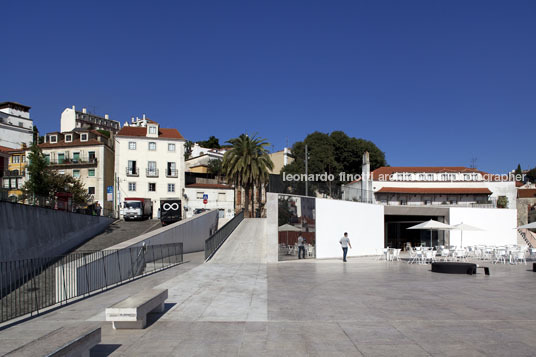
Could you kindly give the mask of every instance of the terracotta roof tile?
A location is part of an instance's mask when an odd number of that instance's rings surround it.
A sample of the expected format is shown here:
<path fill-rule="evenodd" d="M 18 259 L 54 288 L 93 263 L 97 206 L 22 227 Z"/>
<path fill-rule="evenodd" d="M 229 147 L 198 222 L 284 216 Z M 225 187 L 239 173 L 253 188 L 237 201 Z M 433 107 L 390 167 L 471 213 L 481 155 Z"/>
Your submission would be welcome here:
<path fill-rule="evenodd" d="M 124 126 L 117 134 L 116 136 L 137 137 L 146 137 L 147 131 L 147 127 L 138 127 Z M 159 128 L 159 138 L 184 139 L 184 137 L 179 133 L 177 129 L 171 128 Z"/>
<path fill-rule="evenodd" d="M 234 189 L 231 186 L 222 184 L 210 184 L 200 183 L 196 183 L 194 184 L 186 185 L 186 188 L 203 188 L 222 189 Z"/>
<path fill-rule="evenodd" d="M 519 189 L 517 190 L 518 194 L 518 198 L 536 198 L 536 189 Z"/>
<path fill-rule="evenodd" d="M 487 188 L 435 188 L 413 187 L 384 187 L 376 192 L 383 193 L 400 193 L 423 194 L 491 194 L 492 192 Z"/>

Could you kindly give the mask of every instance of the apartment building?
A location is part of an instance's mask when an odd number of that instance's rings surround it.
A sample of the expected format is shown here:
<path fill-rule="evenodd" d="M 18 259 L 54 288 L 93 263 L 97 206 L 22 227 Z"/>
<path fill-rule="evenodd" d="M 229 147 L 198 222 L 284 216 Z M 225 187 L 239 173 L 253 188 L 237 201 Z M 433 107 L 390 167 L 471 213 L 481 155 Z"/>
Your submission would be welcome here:
<path fill-rule="evenodd" d="M 28 106 L 13 102 L 2 102 L 0 105 L 0 146 L 16 149 L 18 149 L 23 145 L 31 146 L 33 140 L 33 131 L 34 127 L 32 119 L 30 117 L 30 107 Z"/>
<path fill-rule="evenodd" d="M 90 204 L 99 202 L 106 212 L 113 211 L 113 201 L 108 198 L 107 191 L 108 187 L 114 187 L 114 159 L 113 142 L 111 138 L 95 130 L 89 130 L 81 128 L 76 129 L 64 132 L 52 132 L 46 134 L 44 143 L 39 145 L 43 153 L 50 164 L 50 168 L 61 174 L 70 175 L 81 180 L 87 189 L 92 198 Z"/>
<path fill-rule="evenodd" d="M 186 213 L 186 217 L 192 217 L 198 209 L 204 209 L 217 210 L 218 212 L 219 218 L 230 218 L 234 217 L 234 188 L 228 185 L 211 183 L 193 183 L 185 186 L 184 205 L 187 210 Z"/>
<path fill-rule="evenodd" d="M 61 121 L 61 132 L 69 132 L 76 129 L 95 130 L 106 130 L 115 135 L 120 129 L 120 122 L 110 119 L 108 114 L 106 114 L 102 117 L 92 113 L 89 113 L 86 108 L 82 108 L 82 111 L 77 111 L 75 105 L 70 108 L 66 108 L 62 113 L 60 121 Z"/>
<path fill-rule="evenodd" d="M 157 214 L 161 199 L 174 197 L 182 200 L 185 185 L 184 166 L 184 144 L 185 140 L 178 130 L 173 128 L 161 128 L 159 124 L 147 118 L 126 125 L 115 135 L 115 170 L 117 178 L 116 182 L 118 197 L 118 202 L 123 202 L 126 197 L 150 198 L 153 203 L 153 211 Z"/>
<path fill-rule="evenodd" d="M 4 154 L 7 154 L 7 165 L 5 165 L 2 175 L 2 188 L 7 191 L 8 197 L 16 199 L 22 195 L 22 188 L 28 176 L 27 170 L 26 169 L 28 161 L 27 159 L 28 149 L 24 148 L 16 149 L 9 149 L 5 148 L 0 148 Z"/>

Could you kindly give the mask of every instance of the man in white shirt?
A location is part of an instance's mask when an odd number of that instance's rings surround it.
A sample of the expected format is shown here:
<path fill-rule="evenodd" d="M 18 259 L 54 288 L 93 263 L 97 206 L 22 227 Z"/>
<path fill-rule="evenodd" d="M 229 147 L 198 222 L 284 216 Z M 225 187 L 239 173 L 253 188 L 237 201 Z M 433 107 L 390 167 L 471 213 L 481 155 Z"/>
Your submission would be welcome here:
<path fill-rule="evenodd" d="M 346 258 L 348 249 L 348 247 L 352 248 L 351 245 L 350 241 L 348 237 L 348 233 L 346 232 L 345 232 L 343 237 L 341 238 L 339 242 L 341 245 L 343 252 L 343 262 L 347 262 Z"/>
<path fill-rule="evenodd" d="M 300 234 L 298 238 L 298 250 L 299 248 L 298 254 L 298 258 L 301 259 L 302 259 L 301 257 L 302 255 L 304 260 L 305 258 L 305 252 L 304 239 L 301 234 Z"/>

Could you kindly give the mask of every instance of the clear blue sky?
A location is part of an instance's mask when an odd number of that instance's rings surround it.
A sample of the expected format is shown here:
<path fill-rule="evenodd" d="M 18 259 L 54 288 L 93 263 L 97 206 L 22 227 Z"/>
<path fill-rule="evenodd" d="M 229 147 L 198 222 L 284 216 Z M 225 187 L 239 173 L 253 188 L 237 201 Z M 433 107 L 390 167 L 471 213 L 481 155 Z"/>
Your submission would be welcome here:
<path fill-rule="evenodd" d="M 385 153 L 391 166 L 470 165 L 471 157 L 477 157 L 477 168 L 499 174 L 515 167 L 519 161 L 524 168 L 536 166 L 536 1 L 267 1 L 145 1 L 141 2 L 15 1 L 2 2 L 2 40 L 0 101 L 17 101 L 32 107 L 31 114 L 41 132 L 58 130 L 61 110 L 76 105 L 123 122 L 131 117 L 145 114 L 165 127 L 176 127 L 188 140 L 202 140 L 213 134 L 224 141 L 243 132 L 256 133 L 270 141 L 276 150 L 304 138 L 309 132 L 342 130 L 350 135 L 374 141 Z"/>

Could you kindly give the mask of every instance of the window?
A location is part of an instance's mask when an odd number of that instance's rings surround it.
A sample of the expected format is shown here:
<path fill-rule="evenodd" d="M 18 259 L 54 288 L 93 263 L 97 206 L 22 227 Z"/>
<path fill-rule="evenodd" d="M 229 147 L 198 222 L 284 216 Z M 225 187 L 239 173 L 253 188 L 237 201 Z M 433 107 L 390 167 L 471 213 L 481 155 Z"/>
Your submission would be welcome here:
<path fill-rule="evenodd" d="M 88 139 L 88 134 L 86 133 L 82 133 L 81 136 L 81 141 L 87 141 Z"/>
<path fill-rule="evenodd" d="M 128 162 L 127 174 L 131 175 L 135 175 L 138 173 L 136 161 L 130 160 Z"/>
<path fill-rule="evenodd" d="M 154 126 L 149 126 L 149 134 L 154 134 L 158 133 L 156 131 L 156 127 Z"/>
<path fill-rule="evenodd" d="M 78 178 L 80 178 L 80 170 L 73 170 L 73 177 Z"/>
<path fill-rule="evenodd" d="M 9 188 L 9 179 L 4 179 L 3 182 L 3 188 Z"/>
<path fill-rule="evenodd" d="M 174 162 L 168 162 L 167 165 L 167 176 L 177 176 L 176 163 Z"/>
<path fill-rule="evenodd" d="M 78 152 L 73 152 L 73 156 L 72 160 L 74 163 L 78 163 L 80 159 L 80 153 Z"/>
<path fill-rule="evenodd" d="M 24 127 L 23 122 L 20 122 L 18 123 L 19 127 L 23 127 L 23 125 Z"/>
<path fill-rule="evenodd" d="M 134 182 L 129 182 L 128 185 L 128 190 L 131 191 L 136 191 L 136 183 Z"/>
<path fill-rule="evenodd" d="M 11 188 L 16 188 L 17 186 L 16 182 L 17 182 L 16 178 L 12 178 L 11 181 L 11 185 L 10 183 Z"/>
<path fill-rule="evenodd" d="M 168 143 L 168 151 L 174 152 L 176 149 L 175 144 L 171 143 Z"/>
<path fill-rule="evenodd" d="M 136 150 L 136 142 L 129 142 L 129 150 Z"/>
<path fill-rule="evenodd" d="M 168 192 L 175 192 L 175 184 L 168 184 Z"/>
<path fill-rule="evenodd" d="M 155 151 L 156 149 L 156 142 L 149 142 L 148 145 L 148 149 L 151 151 Z"/>
<path fill-rule="evenodd" d="M 95 162 L 96 160 L 95 151 L 89 151 L 88 153 L 88 157 L 90 162 Z"/>
<path fill-rule="evenodd" d="M 57 136 L 53 135 L 54 136 L 50 136 L 50 143 L 56 143 L 57 141 Z"/>
<path fill-rule="evenodd" d="M 65 134 L 65 142 L 72 142 L 72 136 L 71 134 L 67 134 L 66 136 Z"/>
<path fill-rule="evenodd" d="M 94 195 L 95 193 L 95 187 L 88 187 L 88 194 Z"/>
<path fill-rule="evenodd" d="M 94 177 L 95 175 L 95 169 L 88 169 L 88 176 L 90 177 Z"/>
<path fill-rule="evenodd" d="M 199 199 L 203 199 L 204 192 L 197 192 L 196 194 L 196 198 Z"/>
<path fill-rule="evenodd" d="M 151 192 L 155 192 L 156 190 L 156 183 L 149 183 L 148 186 L 148 191 Z"/>
<path fill-rule="evenodd" d="M 65 157 L 64 153 L 59 153 L 58 156 L 58 164 L 60 164 L 64 163 Z"/>
<path fill-rule="evenodd" d="M 17 179 L 17 189 L 22 189 L 23 183 L 22 184 L 22 179 Z"/>
<path fill-rule="evenodd" d="M 16 155 L 12 156 L 12 163 L 20 163 L 20 156 Z"/>

